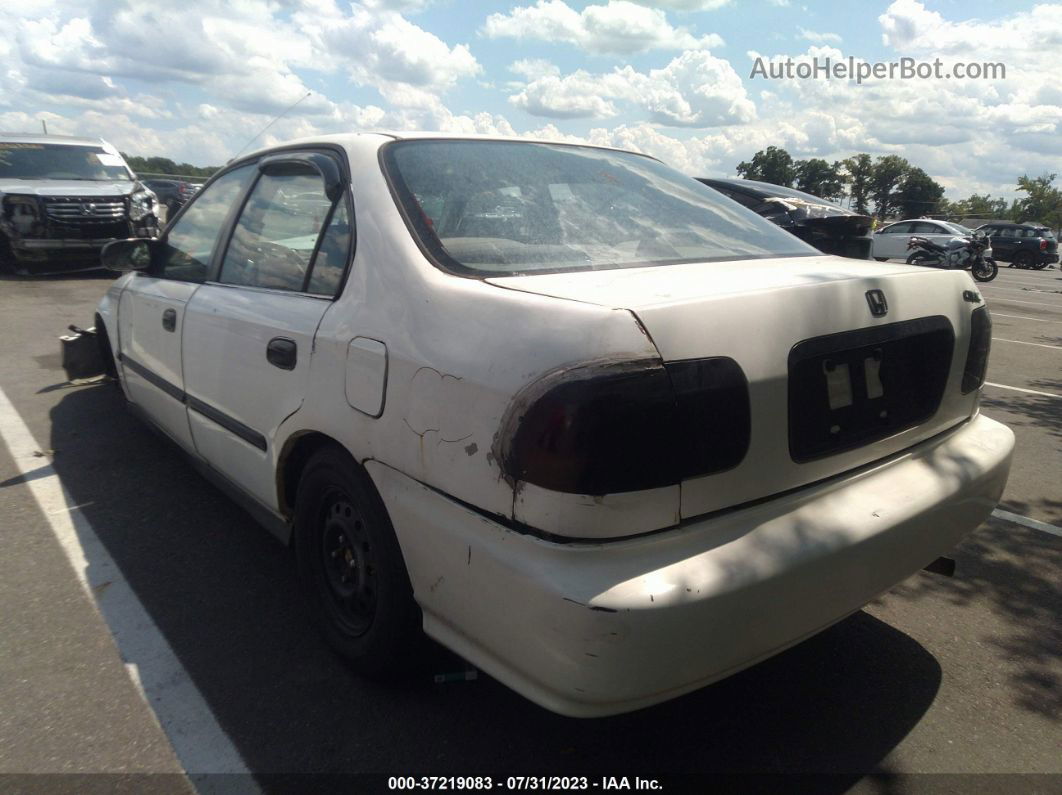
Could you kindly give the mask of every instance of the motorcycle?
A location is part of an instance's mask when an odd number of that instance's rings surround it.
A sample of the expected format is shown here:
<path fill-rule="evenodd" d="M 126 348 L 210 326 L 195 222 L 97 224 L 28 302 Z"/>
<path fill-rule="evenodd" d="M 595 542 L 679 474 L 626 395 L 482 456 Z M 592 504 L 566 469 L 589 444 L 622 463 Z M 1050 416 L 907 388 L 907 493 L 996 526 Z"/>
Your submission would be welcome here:
<path fill-rule="evenodd" d="M 990 244 L 987 236 L 982 232 L 974 232 L 971 238 L 954 237 L 944 246 L 923 237 L 915 236 L 910 238 L 907 248 L 911 253 L 906 260 L 908 264 L 947 269 L 970 269 L 974 279 L 980 282 L 989 282 L 996 278 L 999 267 L 993 258 L 984 255 Z"/>

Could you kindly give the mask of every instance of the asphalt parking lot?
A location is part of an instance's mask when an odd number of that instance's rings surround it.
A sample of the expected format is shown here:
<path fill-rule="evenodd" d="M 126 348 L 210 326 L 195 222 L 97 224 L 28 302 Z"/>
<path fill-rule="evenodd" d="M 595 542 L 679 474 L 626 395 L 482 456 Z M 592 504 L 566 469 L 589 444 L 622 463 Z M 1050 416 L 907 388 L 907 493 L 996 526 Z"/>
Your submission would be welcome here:
<path fill-rule="evenodd" d="M 460 662 L 439 650 L 420 678 L 386 685 L 362 680 L 346 671 L 304 621 L 286 551 L 126 410 L 113 384 L 67 384 L 56 338 L 69 323 L 88 325 L 109 276 L 0 279 L 0 428 L 0 527 L 5 553 L 0 559 L 0 774 L 0 789 L 116 787 L 117 778 L 18 777 L 11 774 L 154 774 L 130 786 L 175 791 L 252 788 L 252 779 L 203 775 L 254 772 L 259 784 L 315 789 L 323 780 L 287 779 L 291 774 L 478 775 L 636 775 L 689 783 L 682 775 L 737 775 L 728 781 L 783 788 L 782 780 L 743 777 L 747 774 L 831 774 L 805 782 L 820 790 L 1062 792 L 1062 337 L 1062 276 L 1057 268 L 1037 272 L 1005 269 L 983 292 L 994 314 L 993 352 L 981 410 L 1014 428 L 1019 446 L 1000 514 L 975 531 L 954 553 L 959 568 L 954 578 L 918 573 L 850 618 L 787 652 L 688 697 L 635 713 L 591 722 L 562 718 L 534 706 L 487 677 L 436 685 L 430 673 L 461 670 Z"/>

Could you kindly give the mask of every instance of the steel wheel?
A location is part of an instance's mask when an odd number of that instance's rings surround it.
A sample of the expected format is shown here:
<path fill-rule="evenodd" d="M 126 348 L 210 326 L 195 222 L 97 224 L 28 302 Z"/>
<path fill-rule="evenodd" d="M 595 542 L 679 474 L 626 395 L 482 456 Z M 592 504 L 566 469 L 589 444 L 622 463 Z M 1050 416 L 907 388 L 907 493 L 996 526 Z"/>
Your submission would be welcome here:
<path fill-rule="evenodd" d="M 374 676 L 392 676 L 411 666 L 417 658 L 415 651 L 422 638 L 422 622 L 400 548 L 386 510 L 369 477 L 342 448 L 328 444 L 312 456 L 303 469 L 296 492 L 293 542 L 301 589 L 315 623 L 329 645 L 357 671 Z"/>
<path fill-rule="evenodd" d="M 365 633 L 371 625 L 375 614 L 376 602 L 375 566 L 372 545 L 365 531 L 365 525 L 348 497 L 338 492 L 326 500 L 319 522 L 322 534 L 321 552 L 323 568 L 330 598 L 329 605 L 335 620 L 355 637 Z"/>

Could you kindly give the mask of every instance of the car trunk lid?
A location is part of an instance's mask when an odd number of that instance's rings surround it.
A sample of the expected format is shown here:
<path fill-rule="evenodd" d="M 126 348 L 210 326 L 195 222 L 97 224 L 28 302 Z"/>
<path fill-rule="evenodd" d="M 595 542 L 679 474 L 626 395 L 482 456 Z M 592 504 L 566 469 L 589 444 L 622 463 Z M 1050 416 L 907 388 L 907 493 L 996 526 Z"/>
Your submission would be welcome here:
<path fill-rule="evenodd" d="M 632 311 L 666 362 L 720 356 L 736 360 L 748 378 L 752 423 L 748 453 L 735 469 L 684 481 L 681 486 L 681 517 L 688 518 L 779 493 L 852 470 L 901 451 L 966 419 L 976 408 L 976 392 L 962 396 L 960 387 L 969 339 L 971 311 L 982 303 L 966 273 L 858 261 L 826 256 L 678 265 L 487 279 L 496 286 Z M 883 316 L 872 315 L 871 291 L 880 291 L 888 309 Z"/>

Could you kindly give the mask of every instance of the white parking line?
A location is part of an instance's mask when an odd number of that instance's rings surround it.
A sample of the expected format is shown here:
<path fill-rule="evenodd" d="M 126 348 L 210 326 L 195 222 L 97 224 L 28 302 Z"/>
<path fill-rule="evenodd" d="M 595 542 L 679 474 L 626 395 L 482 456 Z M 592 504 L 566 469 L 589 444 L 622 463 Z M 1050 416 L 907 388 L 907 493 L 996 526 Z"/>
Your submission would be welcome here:
<path fill-rule="evenodd" d="M 1021 301 L 1004 297 L 998 297 L 993 300 L 1011 303 L 1029 305 L 1046 306 L 1054 308 L 1062 308 L 1062 305 L 1040 302 Z"/>
<path fill-rule="evenodd" d="M 41 457 L 39 445 L 4 391 L 0 388 L 0 435 L 57 539 L 86 595 L 99 611 L 109 627 L 133 681 L 165 732 L 184 770 L 192 775 L 219 773 L 246 774 L 250 773 L 236 748 L 220 726 L 203 697 L 80 509 L 66 492 L 48 458 Z"/>
<path fill-rule="evenodd" d="M 1037 318 L 1026 316 L 1018 316 L 996 312 L 992 312 L 992 317 L 1006 317 L 1010 318 L 1031 320 L 1037 322 L 1060 323 L 1062 320 L 1057 320 Z"/>
<path fill-rule="evenodd" d="M 995 517 L 1050 534 L 1062 537 L 1062 528 L 1043 522 L 1016 514 L 1000 509 L 996 509 L 991 513 Z"/>
<path fill-rule="evenodd" d="M 1028 342 L 996 337 L 992 337 L 992 341 L 1000 341 L 1019 344 L 1041 347 L 1062 350 L 1062 346 L 1051 345 L 1045 344 Z"/>
<path fill-rule="evenodd" d="M 1062 395 L 1033 390 L 989 382 L 986 381 L 984 385 L 998 388 L 1026 393 L 1060 399 L 1062 399 Z"/>
<path fill-rule="evenodd" d="M 1003 287 L 992 285 L 985 285 L 982 289 L 1002 290 L 1011 292 L 1032 293 L 1039 293 L 1047 295 L 1060 295 L 1055 289 L 1032 289 L 1034 288 L 1023 289 Z"/>

